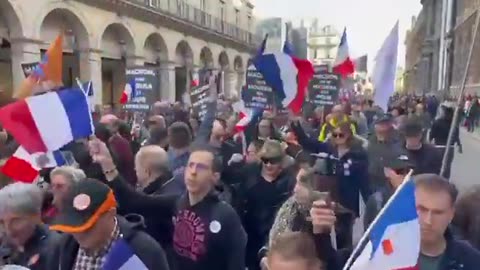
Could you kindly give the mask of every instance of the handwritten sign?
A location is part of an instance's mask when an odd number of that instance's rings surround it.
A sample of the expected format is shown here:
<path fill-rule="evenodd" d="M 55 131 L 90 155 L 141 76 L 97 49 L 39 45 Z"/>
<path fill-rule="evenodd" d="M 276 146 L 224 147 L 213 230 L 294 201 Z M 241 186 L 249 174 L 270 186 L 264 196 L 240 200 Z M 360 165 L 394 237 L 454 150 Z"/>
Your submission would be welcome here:
<path fill-rule="evenodd" d="M 132 68 L 126 68 L 126 82 L 134 81 L 135 85 L 135 97 L 128 103 L 123 107 L 127 110 L 136 111 L 146 111 L 150 110 L 150 106 L 155 102 L 156 98 L 156 91 L 158 84 L 159 79 L 157 68 L 153 67 L 136 67 Z"/>
<path fill-rule="evenodd" d="M 247 108 L 251 108 L 270 109 L 273 107 L 273 92 L 271 87 L 267 85 L 262 74 L 256 70 L 253 65 L 248 68 L 246 76 L 246 87 L 242 93 L 242 98 Z"/>
<path fill-rule="evenodd" d="M 40 63 L 38 62 L 33 62 L 31 63 L 22 63 L 21 66 L 24 73 L 25 77 L 28 77 L 38 65 Z"/>
<path fill-rule="evenodd" d="M 324 106 L 329 105 L 331 106 L 336 104 L 338 100 L 340 84 L 340 79 L 339 75 L 331 73 L 316 73 L 310 82 L 309 87 L 309 99 L 314 105 L 319 106 Z"/>
<path fill-rule="evenodd" d="M 210 91 L 210 87 L 207 83 L 207 85 L 198 86 L 191 89 L 190 96 L 190 98 L 192 106 L 193 114 L 198 116 L 202 120 L 207 110 L 207 105 L 206 103 L 209 96 Z"/>

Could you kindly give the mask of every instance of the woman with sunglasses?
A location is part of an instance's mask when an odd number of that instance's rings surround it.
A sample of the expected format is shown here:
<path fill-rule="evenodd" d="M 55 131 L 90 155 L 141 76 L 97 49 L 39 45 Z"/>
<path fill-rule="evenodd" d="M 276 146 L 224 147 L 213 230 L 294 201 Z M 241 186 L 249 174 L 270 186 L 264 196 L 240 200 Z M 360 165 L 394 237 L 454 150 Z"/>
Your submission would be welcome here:
<path fill-rule="evenodd" d="M 334 175 L 336 179 L 337 203 L 348 211 L 337 216 L 338 224 L 336 227 L 337 231 L 337 244 L 339 248 L 348 248 L 352 246 L 352 231 L 354 219 L 359 217 L 360 205 L 360 192 L 365 201 L 372 194 L 368 177 L 368 159 L 366 151 L 361 140 L 354 136 L 351 130 L 349 122 L 342 122 L 337 125 L 325 143 L 320 142 L 307 136 L 301 127 L 298 122 L 293 122 L 291 126 L 304 150 L 313 153 L 326 153 L 332 156 L 333 168 Z"/>
<path fill-rule="evenodd" d="M 257 155 L 260 162 L 256 163 L 245 164 L 232 176 L 238 178 L 233 181 L 240 184 L 234 188 L 234 197 L 233 204 L 242 219 L 245 230 L 248 236 L 248 240 L 246 252 L 246 262 L 249 270 L 260 270 L 260 258 L 258 258 L 258 252 L 265 244 L 268 240 L 270 230 L 274 221 L 277 211 L 292 194 L 296 182 L 295 177 L 291 169 L 285 169 L 285 163 L 287 159 L 284 147 L 279 141 L 273 140 L 266 140 Z"/>

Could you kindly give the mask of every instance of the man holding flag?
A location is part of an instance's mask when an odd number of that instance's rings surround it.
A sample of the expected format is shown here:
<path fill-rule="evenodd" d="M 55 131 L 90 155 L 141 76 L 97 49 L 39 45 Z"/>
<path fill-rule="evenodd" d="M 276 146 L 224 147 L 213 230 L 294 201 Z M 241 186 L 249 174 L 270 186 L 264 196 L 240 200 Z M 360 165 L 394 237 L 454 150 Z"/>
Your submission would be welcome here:
<path fill-rule="evenodd" d="M 387 203 L 364 235 L 364 240 L 368 240 L 361 253 L 350 268 L 350 259 L 343 269 L 362 270 L 371 269 L 436 270 L 447 270 L 460 269 L 464 270 L 477 269 L 480 262 L 479 252 L 465 242 L 455 239 L 448 228 L 455 213 L 455 204 L 458 192 L 455 186 L 442 177 L 434 174 L 424 174 L 415 176 L 415 181 L 408 177 Z M 365 245 L 364 241 L 360 241 L 359 247 Z M 354 251 L 352 258 L 358 254 Z"/>
<path fill-rule="evenodd" d="M 458 192 L 455 186 L 443 177 L 432 174 L 417 175 L 414 179 L 408 175 L 404 181 L 398 188 L 370 226 L 347 262 L 343 264 L 340 252 L 336 253 L 321 243 L 316 243 L 323 254 L 322 260 L 327 264 L 326 269 L 332 270 L 342 269 L 341 264 L 344 270 L 476 270 L 480 264 L 480 253 L 465 241 L 458 240 L 452 233 L 450 229 L 450 224 L 455 212 L 455 204 Z M 311 214 L 313 224 L 332 224 L 327 221 L 332 220 L 333 211 L 328 212 L 323 208 L 315 207 L 315 202 Z"/>

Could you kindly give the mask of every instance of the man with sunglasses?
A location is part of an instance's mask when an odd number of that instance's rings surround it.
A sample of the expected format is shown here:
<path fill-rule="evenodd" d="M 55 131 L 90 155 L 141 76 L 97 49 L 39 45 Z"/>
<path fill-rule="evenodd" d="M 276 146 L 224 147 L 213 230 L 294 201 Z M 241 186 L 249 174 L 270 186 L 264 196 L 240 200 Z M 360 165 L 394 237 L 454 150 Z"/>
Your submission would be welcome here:
<path fill-rule="evenodd" d="M 402 183 L 407 175 L 414 167 L 413 163 L 409 159 L 408 155 L 402 151 L 394 153 L 389 157 L 386 160 L 384 164 L 384 174 L 388 181 L 384 187 L 371 195 L 366 204 L 364 219 L 364 228 L 368 228 L 385 204 L 395 191 Z"/>

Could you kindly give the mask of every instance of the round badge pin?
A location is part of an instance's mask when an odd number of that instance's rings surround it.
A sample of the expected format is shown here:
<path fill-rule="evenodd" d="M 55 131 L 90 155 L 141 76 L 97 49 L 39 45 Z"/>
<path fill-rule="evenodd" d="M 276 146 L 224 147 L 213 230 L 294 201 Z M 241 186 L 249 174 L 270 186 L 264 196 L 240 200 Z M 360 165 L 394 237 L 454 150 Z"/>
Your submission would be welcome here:
<path fill-rule="evenodd" d="M 221 226 L 220 222 L 219 222 L 215 220 L 210 223 L 209 228 L 212 233 L 216 233 L 215 234 L 220 232 L 221 230 Z"/>
<path fill-rule="evenodd" d="M 73 201 L 73 207 L 77 210 L 82 211 L 86 209 L 90 206 L 91 200 L 90 196 L 89 196 L 86 194 L 80 194 L 76 196 Z"/>

